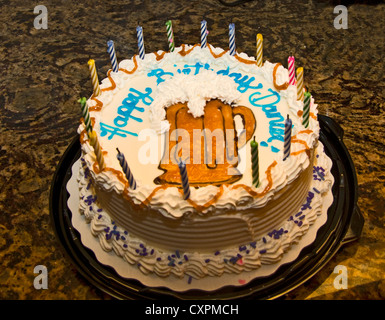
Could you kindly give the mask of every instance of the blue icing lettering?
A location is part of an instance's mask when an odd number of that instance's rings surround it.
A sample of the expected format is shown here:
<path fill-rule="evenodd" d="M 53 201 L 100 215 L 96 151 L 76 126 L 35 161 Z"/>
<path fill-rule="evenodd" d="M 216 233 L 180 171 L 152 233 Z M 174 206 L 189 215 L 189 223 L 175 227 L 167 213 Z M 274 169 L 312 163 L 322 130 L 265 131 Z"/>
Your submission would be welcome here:
<path fill-rule="evenodd" d="M 157 79 L 157 86 L 160 83 L 165 81 L 164 76 L 168 76 L 172 77 L 174 74 L 170 72 L 167 72 L 160 68 L 153 70 L 146 75 L 149 77 L 153 77 L 154 75 Z"/>
<path fill-rule="evenodd" d="M 203 64 L 199 62 L 197 62 L 193 65 L 189 65 L 185 64 L 183 69 L 178 69 L 177 72 L 181 74 L 182 73 L 187 75 L 194 71 L 193 75 L 197 75 L 203 67 L 204 70 L 214 70 L 212 69 L 211 69 L 209 64 L 207 63 Z"/>
<path fill-rule="evenodd" d="M 144 112 L 145 108 L 136 106 L 140 101 L 146 105 L 150 105 L 154 99 L 149 95 L 152 93 L 152 89 L 148 86 L 143 93 L 133 88 L 130 88 L 127 98 L 124 99 L 121 106 L 119 106 L 117 111 L 118 115 L 114 120 L 115 127 L 109 126 L 103 123 L 103 128 L 100 129 L 105 136 L 109 132 L 112 134 L 107 138 L 111 140 L 114 135 L 119 135 L 125 137 L 127 134 L 136 135 L 138 134 L 119 129 L 126 126 L 129 119 L 139 122 L 144 121 L 140 117 L 132 115 L 133 111 Z"/>
<path fill-rule="evenodd" d="M 271 146 L 271 148 L 272 152 L 277 153 L 281 150 L 273 146 Z"/>
<path fill-rule="evenodd" d="M 102 122 L 100 122 L 100 133 L 101 137 L 103 137 L 107 135 L 109 132 L 108 140 L 110 140 L 116 135 L 123 137 L 127 137 L 127 135 L 138 136 L 138 134 L 112 126 L 106 124 Z"/>
<path fill-rule="evenodd" d="M 284 142 L 284 118 L 281 114 L 277 109 L 276 105 L 280 100 L 280 95 L 269 87 L 268 91 L 272 94 L 269 95 L 261 96 L 260 97 L 261 93 L 257 91 L 249 96 L 249 100 L 252 105 L 256 107 L 261 107 L 267 118 L 272 120 L 269 121 L 269 130 L 270 138 L 266 141 L 271 142 L 275 140 Z M 268 99 L 272 97 L 274 99 Z M 263 101 L 266 103 L 261 103 Z"/>
<path fill-rule="evenodd" d="M 242 93 L 246 92 L 249 89 L 260 89 L 262 88 L 262 84 L 260 83 L 259 82 L 257 86 L 252 86 L 251 84 L 255 79 L 255 77 L 250 77 L 246 75 L 242 76 L 242 74 L 233 72 L 234 73 L 230 73 L 230 69 L 228 66 L 227 69 L 218 71 L 217 74 L 224 75 L 228 76 L 233 78 L 236 84 L 237 83 L 238 85 L 237 90 L 241 92 Z"/>
<path fill-rule="evenodd" d="M 181 70 L 179 69 L 176 71 L 180 74 L 182 73 L 186 75 L 187 75 L 191 73 L 191 69 L 187 68 Z"/>
<path fill-rule="evenodd" d="M 261 141 L 260 144 L 260 146 L 267 147 L 268 147 L 268 145 L 265 141 Z"/>
<path fill-rule="evenodd" d="M 217 71 L 217 74 L 224 75 L 229 75 L 229 67 L 227 67 L 227 69 Z"/>

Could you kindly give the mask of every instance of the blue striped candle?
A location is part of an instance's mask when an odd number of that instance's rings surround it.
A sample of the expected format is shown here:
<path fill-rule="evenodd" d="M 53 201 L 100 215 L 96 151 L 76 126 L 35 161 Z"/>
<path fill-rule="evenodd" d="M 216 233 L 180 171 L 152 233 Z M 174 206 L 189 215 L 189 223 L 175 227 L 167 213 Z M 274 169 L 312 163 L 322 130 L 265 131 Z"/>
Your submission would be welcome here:
<path fill-rule="evenodd" d="M 141 26 L 137 26 L 136 31 L 137 31 L 138 45 L 139 53 L 139 57 L 143 60 L 145 57 L 144 43 L 143 36 L 143 28 Z"/>
<path fill-rule="evenodd" d="M 204 20 L 202 20 L 201 23 L 201 48 L 206 48 L 207 44 L 207 22 Z"/>
<path fill-rule="evenodd" d="M 291 144 L 292 123 L 292 121 L 289 117 L 289 115 L 287 115 L 287 119 L 285 121 L 284 140 L 284 155 L 283 159 L 284 161 L 290 156 Z"/>
<path fill-rule="evenodd" d="M 234 56 L 236 52 L 235 49 L 235 25 L 234 23 L 230 23 L 229 28 L 229 47 L 230 55 Z"/>
<path fill-rule="evenodd" d="M 110 39 L 107 43 L 107 51 L 109 54 L 112 66 L 113 73 L 114 72 L 118 72 L 118 66 L 117 62 L 115 49 L 114 46 L 114 42 L 111 40 Z"/>
<path fill-rule="evenodd" d="M 115 149 L 118 151 L 117 158 L 128 181 L 131 189 L 135 190 L 136 188 L 136 182 L 130 169 L 128 166 L 128 165 L 123 154 L 123 153 L 120 152 L 118 148 Z"/>
<path fill-rule="evenodd" d="M 184 197 L 184 200 L 187 200 L 190 196 L 190 191 L 189 182 L 187 174 L 186 166 L 185 162 L 184 162 L 180 160 L 178 164 L 180 171 L 180 172 L 182 183 Z"/>

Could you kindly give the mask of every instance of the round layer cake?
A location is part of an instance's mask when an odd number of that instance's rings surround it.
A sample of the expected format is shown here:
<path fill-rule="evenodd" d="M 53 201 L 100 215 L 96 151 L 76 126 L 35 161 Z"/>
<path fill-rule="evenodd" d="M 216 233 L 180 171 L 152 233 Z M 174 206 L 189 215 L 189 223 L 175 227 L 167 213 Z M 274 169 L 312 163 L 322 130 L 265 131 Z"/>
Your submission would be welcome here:
<path fill-rule="evenodd" d="M 323 195 L 331 190 L 333 178 L 330 172 L 331 163 L 318 139 L 317 106 L 311 98 L 309 124 L 303 125 L 303 101 L 297 98 L 297 85 L 289 85 L 288 70 L 281 65 L 266 62 L 259 68 L 254 58 L 242 53 L 232 54 L 220 48 L 183 45 L 172 52 L 159 51 L 119 62 L 119 72 L 109 71 L 107 78 L 102 81 L 99 96 L 92 95 L 87 102 L 94 132 L 98 140 L 98 151 L 90 143 L 90 135 L 82 121 L 79 128 L 82 151 L 79 183 L 81 202 L 80 210 L 91 224 L 92 233 L 99 238 L 103 250 L 113 250 L 131 264 L 136 264 L 145 273 L 153 272 L 161 276 L 186 274 L 195 278 L 258 268 L 263 263 L 274 263 L 306 232 L 325 206 Z M 285 122 L 288 118 L 292 121 L 289 157 L 284 157 Z M 188 178 L 182 179 L 180 164 L 184 163 Z M 123 155 L 127 165 L 123 167 L 120 161 Z"/>

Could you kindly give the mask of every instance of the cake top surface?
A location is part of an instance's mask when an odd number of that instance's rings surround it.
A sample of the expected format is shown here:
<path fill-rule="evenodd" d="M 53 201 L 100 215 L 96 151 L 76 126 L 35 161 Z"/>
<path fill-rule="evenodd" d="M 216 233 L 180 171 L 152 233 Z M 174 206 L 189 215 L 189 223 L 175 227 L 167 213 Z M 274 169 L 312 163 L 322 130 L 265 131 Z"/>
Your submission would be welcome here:
<path fill-rule="evenodd" d="M 289 84 L 288 70 L 281 65 L 265 61 L 262 67 L 257 67 L 255 59 L 240 52 L 233 56 L 226 50 L 208 45 L 205 49 L 198 46 L 181 45 L 172 52 L 159 52 L 146 54 L 144 60 L 138 56 L 119 62 L 119 72 L 110 71 L 100 85 L 101 93 L 97 96 L 92 95 L 87 102 L 94 129 L 97 134 L 105 162 L 105 169 L 100 171 L 83 123 L 79 127 L 84 155 L 95 180 L 107 190 L 114 190 L 130 198 L 138 206 L 155 208 L 166 216 L 176 218 L 192 212 L 203 214 L 231 206 L 238 209 L 263 206 L 274 194 L 296 178 L 309 164 L 309 151 L 316 143 L 319 132 L 317 117 L 317 107 L 311 98 L 309 127 L 302 125 L 303 101 L 297 99 L 297 87 Z M 178 159 L 186 162 L 187 173 L 191 186 L 189 199 L 183 200 Z M 292 121 L 291 155 L 283 161 L 285 120 L 288 116 Z M 117 157 L 117 147 L 123 155 L 138 187 L 134 190 L 130 187 Z M 254 139 L 258 144 L 259 185 L 253 184 L 252 163 L 252 143 Z M 213 146 L 207 147 L 207 133 L 215 137 Z M 220 140 L 225 147 L 221 152 Z"/>

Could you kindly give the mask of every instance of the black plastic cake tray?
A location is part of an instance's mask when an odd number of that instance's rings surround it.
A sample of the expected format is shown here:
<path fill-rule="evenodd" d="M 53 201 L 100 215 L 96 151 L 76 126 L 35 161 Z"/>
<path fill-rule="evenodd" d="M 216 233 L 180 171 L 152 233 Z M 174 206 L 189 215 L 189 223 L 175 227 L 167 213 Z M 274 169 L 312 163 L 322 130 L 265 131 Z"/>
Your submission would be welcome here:
<path fill-rule="evenodd" d="M 321 127 L 320 140 L 324 145 L 326 154 L 333 160 L 332 174 L 335 180 L 333 188 L 333 203 L 328 210 L 328 217 L 326 222 L 318 231 L 315 242 L 303 249 L 297 259 L 281 266 L 271 276 L 255 279 L 243 286 L 229 286 L 210 292 L 195 289 L 182 292 L 176 292 L 166 288 L 156 288 L 146 287 L 136 280 L 123 278 L 112 268 L 99 263 L 93 252 L 82 244 L 78 231 L 71 224 L 71 212 L 67 205 L 69 195 L 66 189 L 66 185 L 72 174 L 72 165 L 80 158 L 80 147 L 79 136 L 75 137 L 64 154 L 58 166 L 52 182 L 50 197 L 50 212 L 53 225 L 57 237 L 68 256 L 80 274 L 92 285 L 113 297 L 119 299 L 151 299 L 155 300 L 174 299 L 193 300 L 200 299 L 276 299 L 296 288 L 316 274 L 338 251 L 344 244 L 359 239 L 364 221 L 357 204 L 358 191 L 355 168 L 348 151 L 343 142 L 343 130 L 332 118 L 322 115 L 317 115 Z"/>

